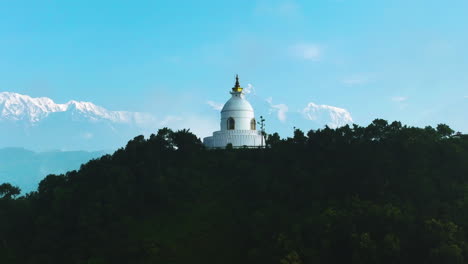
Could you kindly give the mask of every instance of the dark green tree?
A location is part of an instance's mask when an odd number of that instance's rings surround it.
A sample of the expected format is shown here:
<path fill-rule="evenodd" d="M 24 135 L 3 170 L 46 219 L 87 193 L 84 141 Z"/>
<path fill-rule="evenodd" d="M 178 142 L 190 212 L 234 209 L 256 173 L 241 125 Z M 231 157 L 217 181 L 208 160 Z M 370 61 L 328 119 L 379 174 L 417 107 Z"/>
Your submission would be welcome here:
<path fill-rule="evenodd" d="M 0 185 L 0 199 L 11 199 L 15 197 L 21 193 L 21 191 L 19 187 L 14 186 L 9 183 L 4 183 Z"/>

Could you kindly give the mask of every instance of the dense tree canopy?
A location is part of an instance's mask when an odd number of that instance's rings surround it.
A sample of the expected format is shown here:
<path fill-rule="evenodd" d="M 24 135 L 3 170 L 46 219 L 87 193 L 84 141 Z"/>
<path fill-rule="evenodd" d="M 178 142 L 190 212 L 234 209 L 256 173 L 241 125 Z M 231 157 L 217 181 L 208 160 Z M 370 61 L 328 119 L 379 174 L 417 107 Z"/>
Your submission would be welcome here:
<path fill-rule="evenodd" d="M 80 170 L 60 175 L 49 175 L 40 184 L 37 191 L 18 198 L 19 190 L 8 184 L 0 185 L 0 263 L 68 263 L 72 264 L 159 263 L 279 263 L 283 264 L 316 263 L 468 263 L 468 138 L 453 131 L 446 125 L 422 128 L 404 126 L 399 122 L 388 123 L 384 120 L 376 120 L 367 127 L 353 125 L 335 129 L 327 128 L 305 132 L 295 129 L 292 138 L 281 139 L 277 133 L 267 136 L 267 149 L 242 149 L 206 150 L 198 138 L 187 130 L 175 131 L 164 129 L 146 139 L 142 136 L 135 137 L 123 148 L 81 166 Z"/>

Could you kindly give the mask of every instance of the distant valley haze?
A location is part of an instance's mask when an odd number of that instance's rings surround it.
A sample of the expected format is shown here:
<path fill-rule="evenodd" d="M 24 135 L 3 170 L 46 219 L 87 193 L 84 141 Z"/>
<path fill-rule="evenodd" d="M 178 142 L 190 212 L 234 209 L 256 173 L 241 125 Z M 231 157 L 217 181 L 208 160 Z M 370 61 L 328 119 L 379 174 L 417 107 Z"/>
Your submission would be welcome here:
<path fill-rule="evenodd" d="M 0 181 L 10 183 L 21 188 L 23 194 L 37 189 L 37 185 L 46 175 L 53 174 L 60 174 L 70 170 L 78 170 L 82 164 L 94 158 L 97 158 L 107 153 L 100 151 L 91 152 L 83 151 L 58 151 L 36 152 L 31 151 L 21 148 L 0 148 Z"/>

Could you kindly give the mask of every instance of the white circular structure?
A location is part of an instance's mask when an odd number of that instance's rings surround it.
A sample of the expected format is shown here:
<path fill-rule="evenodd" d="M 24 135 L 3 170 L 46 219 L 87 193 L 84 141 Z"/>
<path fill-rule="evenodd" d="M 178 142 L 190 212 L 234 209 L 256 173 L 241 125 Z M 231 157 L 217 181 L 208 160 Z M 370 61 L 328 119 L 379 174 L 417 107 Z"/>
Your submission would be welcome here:
<path fill-rule="evenodd" d="M 228 144 L 232 144 L 233 147 L 264 147 L 265 142 L 261 132 L 256 130 L 256 122 L 253 109 L 249 102 L 245 98 L 242 87 L 239 84 L 238 76 L 236 76 L 236 83 L 231 92 L 230 91 L 231 97 L 225 104 L 221 111 L 220 131 L 215 131 L 211 137 L 204 138 L 203 143 L 209 148 L 225 148 Z"/>

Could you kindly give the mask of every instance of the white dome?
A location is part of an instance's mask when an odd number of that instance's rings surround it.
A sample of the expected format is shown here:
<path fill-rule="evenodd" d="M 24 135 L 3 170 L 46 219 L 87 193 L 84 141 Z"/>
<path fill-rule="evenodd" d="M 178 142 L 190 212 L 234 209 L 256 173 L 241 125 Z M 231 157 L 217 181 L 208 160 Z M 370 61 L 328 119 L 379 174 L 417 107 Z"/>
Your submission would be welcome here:
<path fill-rule="evenodd" d="M 221 112 L 232 111 L 249 111 L 254 112 L 253 108 L 250 103 L 246 100 L 245 100 L 243 96 L 239 94 L 240 95 L 233 95 L 225 104 L 221 111 Z"/>
<path fill-rule="evenodd" d="M 226 103 L 221 111 L 221 119 L 220 126 L 222 131 L 228 130 L 228 119 L 233 119 L 235 123 L 234 130 L 252 130 L 251 122 L 256 123 L 254 116 L 254 111 L 250 103 L 246 100 L 241 92 L 232 92 L 231 94 L 232 96 Z"/>
<path fill-rule="evenodd" d="M 243 90 L 240 86 L 238 76 L 236 76 L 236 83 L 232 90 L 230 99 L 226 102 L 221 111 L 221 115 L 220 130 L 213 133 L 213 136 L 204 138 L 204 144 L 210 148 L 224 148 L 227 144 L 231 144 L 235 147 L 240 147 L 244 146 L 253 147 L 264 147 L 264 138 L 261 132 L 256 129 L 256 122 L 253 108 L 249 102 L 244 98 Z"/>

